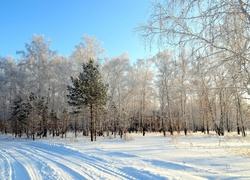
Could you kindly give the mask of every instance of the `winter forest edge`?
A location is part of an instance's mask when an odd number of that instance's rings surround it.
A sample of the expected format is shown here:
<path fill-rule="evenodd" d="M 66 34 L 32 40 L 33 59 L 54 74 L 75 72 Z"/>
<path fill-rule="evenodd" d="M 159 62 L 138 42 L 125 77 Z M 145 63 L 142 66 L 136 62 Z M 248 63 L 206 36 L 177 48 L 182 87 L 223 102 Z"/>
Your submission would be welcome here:
<path fill-rule="evenodd" d="M 141 25 L 134 30 L 145 40 L 146 46 L 151 46 L 153 42 L 159 46 L 159 53 L 150 58 L 140 59 L 132 63 L 127 53 L 114 57 L 102 57 L 105 51 L 102 47 L 102 43 L 93 36 L 83 36 L 81 41 L 69 57 L 62 56 L 50 48 L 51 42 L 42 35 L 33 35 L 30 42 L 26 44 L 24 50 L 16 52 L 21 56 L 18 60 L 11 57 L 0 57 L 0 132 L 5 133 L 12 133 L 15 137 L 40 138 L 50 136 L 57 136 L 66 137 L 67 132 L 75 132 L 75 138 L 80 131 L 83 136 L 90 136 L 93 142 L 97 136 L 122 136 L 126 133 L 137 132 L 143 135 L 147 132 L 162 132 L 165 137 L 167 133 L 173 135 L 182 131 L 186 133 L 200 131 L 208 134 L 211 130 L 223 136 L 226 131 L 246 136 L 246 132 L 250 127 L 250 115 L 248 98 L 250 94 L 249 50 L 250 46 L 249 26 L 250 18 L 248 11 L 249 5 L 240 0 L 228 2 L 211 0 L 206 2 L 198 1 L 177 1 L 152 4 L 153 13 L 147 23 Z"/>

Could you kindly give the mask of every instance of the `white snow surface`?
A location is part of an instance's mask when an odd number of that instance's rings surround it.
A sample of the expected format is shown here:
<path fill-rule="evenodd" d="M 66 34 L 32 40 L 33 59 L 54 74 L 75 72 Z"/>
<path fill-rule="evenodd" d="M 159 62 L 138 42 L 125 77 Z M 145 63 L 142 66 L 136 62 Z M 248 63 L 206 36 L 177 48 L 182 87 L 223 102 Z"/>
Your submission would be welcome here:
<path fill-rule="evenodd" d="M 0 179 L 5 180 L 11 179 L 26 180 L 30 179 L 35 180 L 58 180 L 63 179 L 67 180 L 88 179 L 108 179 L 112 180 L 127 179 L 137 179 L 141 180 L 152 179 L 185 179 L 189 180 L 198 179 L 250 179 L 250 138 L 233 135 L 227 135 L 224 137 L 219 137 L 215 135 L 193 134 L 162 137 L 162 134 L 154 133 L 149 133 L 144 137 L 140 134 L 127 134 L 125 139 L 101 137 L 98 137 L 96 142 L 90 142 L 90 138 L 86 137 L 72 138 L 73 137 L 63 138 L 44 138 L 33 141 L 29 139 L 14 138 L 10 135 L 0 134 Z"/>

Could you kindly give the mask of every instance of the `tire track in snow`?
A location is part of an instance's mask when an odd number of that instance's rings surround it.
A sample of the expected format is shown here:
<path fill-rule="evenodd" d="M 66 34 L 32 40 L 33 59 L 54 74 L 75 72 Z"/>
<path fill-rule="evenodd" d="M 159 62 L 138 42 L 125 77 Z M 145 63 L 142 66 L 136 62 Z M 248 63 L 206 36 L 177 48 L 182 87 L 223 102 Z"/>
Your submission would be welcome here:
<path fill-rule="evenodd" d="M 41 159 L 38 154 L 38 156 L 32 157 L 30 152 L 23 150 L 25 149 L 29 149 L 28 145 L 27 147 L 27 142 L 22 141 L 20 142 L 6 142 L 4 145 L 5 158 L 9 160 L 10 162 L 10 175 L 8 179 L 47 179 L 72 179 L 72 177 L 67 175 L 68 174 L 65 175 L 65 171 L 61 168 L 51 169 L 50 167 L 51 163 L 47 158 L 43 161 L 41 161 Z M 15 165 L 12 163 L 20 165 L 19 166 Z M 61 176 L 62 173 L 64 176 Z M 57 166 L 52 166 L 55 167 Z"/>
<path fill-rule="evenodd" d="M 20 162 L 19 161 L 13 154 L 14 153 L 8 150 L 4 150 L 6 151 L 1 151 L 3 152 L 6 159 L 8 159 L 10 166 L 10 174 L 9 178 L 12 179 L 19 179 L 21 178 L 26 179 L 31 179 L 30 175 L 29 174 L 24 165 Z"/>
<path fill-rule="evenodd" d="M 49 167 L 52 174 L 54 174 L 53 176 L 49 175 L 50 174 L 43 172 L 48 175 L 48 178 L 44 178 L 47 179 L 83 179 L 87 177 L 82 174 L 79 174 L 79 173 L 69 166 L 67 166 L 68 162 L 61 162 L 60 159 L 56 158 L 54 157 L 56 156 L 48 156 L 49 154 L 38 150 L 33 148 L 32 147 L 30 151 L 27 147 L 22 150 L 23 153 L 29 154 L 29 157 L 31 157 L 40 161 L 41 162 L 46 163 L 48 167 Z M 43 170 L 46 171 L 46 170 L 47 169 Z"/>
<path fill-rule="evenodd" d="M 13 143 L 9 143 L 11 144 L 5 144 L 5 148 L 7 149 L 9 149 L 4 151 L 6 159 L 9 160 L 10 157 L 12 160 L 12 162 L 9 162 L 10 166 L 10 170 L 11 172 L 15 172 L 16 171 L 18 173 L 14 173 L 17 175 L 11 175 L 14 177 L 18 178 L 23 177 L 23 174 L 28 174 L 24 176 L 26 176 L 30 178 L 31 179 L 42 179 L 42 176 L 40 172 L 39 171 L 39 167 L 37 167 L 37 163 L 33 163 L 36 161 L 31 160 L 31 159 L 20 152 L 21 147 L 19 143 L 19 146 Z M 15 165 L 15 166 L 13 165 L 14 163 Z M 19 169 L 18 167 L 19 165 Z"/>
<path fill-rule="evenodd" d="M 70 148 L 63 148 L 68 149 L 73 152 L 74 152 L 74 154 L 73 156 L 77 157 L 81 157 L 86 160 L 86 162 L 92 166 L 93 167 L 101 171 L 101 172 L 105 172 L 107 174 L 111 175 L 111 179 L 114 179 L 114 177 L 122 179 L 132 179 L 134 180 L 135 178 L 126 173 L 121 171 L 117 168 L 115 167 L 113 163 L 111 163 L 106 159 L 91 155 L 83 154 L 84 153 Z"/>
<path fill-rule="evenodd" d="M 50 151 L 46 150 L 51 148 L 45 148 L 35 147 L 31 145 L 31 147 L 26 147 L 25 150 L 26 152 L 29 151 L 29 153 L 33 153 L 34 156 L 38 158 L 42 158 L 44 162 L 52 162 L 53 164 L 52 166 L 55 170 L 55 166 L 57 166 L 61 172 L 63 170 L 65 175 L 65 171 L 74 177 L 69 179 L 83 179 L 83 178 L 87 179 L 91 179 L 93 174 L 89 170 L 92 168 L 88 168 L 84 167 L 89 165 L 86 164 L 83 164 L 81 160 L 80 162 L 82 163 L 77 163 L 74 161 L 79 161 L 79 157 L 76 159 L 70 158 L 71 154 L 70 156 L 67 156 L 67 158 L 63 157 L 65 153 L 57 153 L 59 152 L 58 149 L 52 150 Z M 69 178 L 64 178 L 67 179 Z"/>
<path fill-rule="evenodd" d="M 0 150 L 0 154 L 1 162 L 0 167 L 1 177 L 5 177 L 7 179 L 11 179 L 11 175 L 12 173 L 11 169 L 11 165 L 7 157 L 5 156 L 4 155 L 6 151 L 4 150 Z"/>
<path fill-rule="evenodd" d="M 31 165 L 33 169 L 36 169 L 36 173 L 38 173 L 42 176 L 38 179 L 57 179 L 61 178 L 62 180 L 63 176 L 62 178 L 58 173 L 58 172 L 51 168 L 50 164 L 51 164 L 47 159 L 43 159 L 38 156 L 33 155 L 32 152 L 27 151 L 23 149 L 18 149 L 18 152 L 26 157 L 30 157 L 26 159 L 34 164 L 32 165 Z"/>
<path fill-rule="evenodd" d="M 105 178 L 112 179 L 115 177 L 122 179 L 125 179 L 106 170 L 106 165 L 105 168 L 101 168 L 96 165 L 96 164 L 91 162 L 92 160 L 95 161 L 95 159 L 90 160 L 86 161 L 86 156 L 83 157 L 85 158 L 80 158 L 80 156 L 76 156 L 71 154 L 70 156 L 66 158 L 54 153 L 55 151 L 48 152 L 47 150 L 40 150 L 47 154 L 49 154 L 53 156 L 53 157 L 58 156 L 56 157 L 61 159 L 57 159 L 57 161 L 61 161 L 63 160 L 67 161 L 64 163 L 70 162 L 74 162 L 77 167 L 81 166 L 86 167 L 86 171 L 90 171 L 90 177 L 92 180 L 94 175 L 95 177 L 96 178 L 103 179 Z M 104 172 L 108 172 L 108 174 L 106 173 Z M 61 153 L 64 154 L 65 152 Z M 72 158 L 73 157 L 75 158 Z"/>
<path fill-rule="evenodd" d="M 122 179 L 126 179 L 126 180 L 128 179 L 135 180 L 135 178 L 126 173 L 121 171 L 117 168 L 113 165 L 115 164 L 109 162 L 105 159 L 106 162 L 103 162 L 104 159 L 99 158 L 101 157 L 92 156 L 88 156 L 89 160 L 88 159 L 88 164 L 90 164 L 94 167 L 102 171 L 103 172 L 105 172 L 109 174 L 114 175 L 117 177 L 120 177 Z M 93 163 L 92 161 L 97 161 L 97 163 Z M 102 162 L 100 163 L 98 163 L 97 159 L 99 159 L 99 162 Z M 83 154 L 80 155 L 83 156 Z M 112 176 L 113 178 L 115 177 L 113 176 Z"/>
<path fill-rule="evenodd" d="M 81 167 L 85 167 L 85 171 L 89 172 L 90 171 L 91 171 L 90 176 L 92 179 L 94 175 L 96 178 L 105 179 L 105 178 L 110 179 L 118 178 L 121 179 L 134 179 L 133 177 L 121 171 L 115 167 L 110 167 L 110 166 L 109 162 L 105 162 L 106 160 L 104 159 L 92 157 L 81 152 L 68 148 L 64 146 L 56 145 L 43 144 L 43 147 L 39 146 L 35 144 L 30 144 L 30 146 L 33 146 L 38 152 L 41 156 L 41 152 L 46 153 L 42 155 L 48 155 L 48 154 L 55 159 L 55 157 L 57 162 L 61 162 L 65 164 L 68 163 L 74 163 L 70 166 L 72 167 L 76 165 L 77 166 L 73 168 L 75 169 L 79 169 L 79 165 Z M 70 156 L 64 155 L 67 154 L 70 153 Z"/>
<path fill-rule="evenodd" d="M 14 150 L 9 150 L 9 155 L 11 155 L 13 159 L 15 159 L 18 163 L 22 165 L 24 169 L 22 171 L 28 174 L 27 177 L 29 176 L 31 180 L 32 179 L 40 179 L 42 178 L 41 174 L 38 169 L 40 168 L 37 168 L 37 164 L 32 161 L 28 157 L 23 155 L 22 153 L 18 152 L 19 151 L 15 148 L 12 149 Z M 19 176 L 23 178 L 23 175 Z"/>

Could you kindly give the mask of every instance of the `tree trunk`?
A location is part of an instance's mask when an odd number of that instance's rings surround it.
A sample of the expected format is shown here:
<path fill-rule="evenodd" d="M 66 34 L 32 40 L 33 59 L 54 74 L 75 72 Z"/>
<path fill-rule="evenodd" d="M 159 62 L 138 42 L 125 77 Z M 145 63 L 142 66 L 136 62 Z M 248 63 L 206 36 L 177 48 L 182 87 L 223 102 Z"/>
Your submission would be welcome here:
<path fill-rule="evenodd" d="M 164 118 L 162 117 L 161 116 L 162 122 L 162 128 L 164 137 L 166 137 L 166 130 L 164 122 Z"/>
<path fill-rule="evenodd" d="M 239 116 L 241 124 L 242 129 L 241 127 L 242 135 L 244 138 L 246 136 L 244 123 L 243 116 L 241 109 L 241 105 L 239 96 L 237 93 L 237 102 L 238 106 Z M 239 130 L 238 131 L 239 133 Z"/>
<path fill-rule="evenodd" d="M 169 92 L 167 90 L 167 99 L 168 109 L 168 113 L 169 127 L 169 131 L 171 135 L 173 135 L 173 131 L 172 120 L 172 116 L 170 102 Z"/>
<path fill-rule="evenodd" d="M 32 134 L 33 142 L 35 139 L 35 127 L 34 114 L 33 109 L 32 112 Z"/>
<path fill-rule="evenodd" d="M 181 115 L 183 120 L 184 130 L 184 134 L 187 135 L 187 125 L 186 110 L 186 93 L 182 91 L 181 94 L 181 112 L 182 110 Z M 182 86 L 184 86 L 183 84 Z"/>
<path fill-rule="evenodd" d="M 42 117 L 43 115 L 42 119 L 43 117 L 43 137 L 47 137 L 47 120 L 46 113 L 44 110 Z"/>
<path fill-rule="evenodd" d="M 223 95 L 221 91 L 220 91 L 219 95 L 220 99 L 219 97 L 220 101 L 220 123 L 218 131 L 218 135 L 220 136 L 221 134 L 223 137 L 224 133 L 224 110 L 225 106 L 223 109 Z"/>
<path fill-rule="evenodd" d="M 91 122 L 90 124 L 91 128 L 90 126 L 91 134 L 91 141 L 94 141 L 94 132 L 95 134 L 94 126 L 94 122 L 93 109 L 93 105 L 91 102 L 90 106 L 90 110 Z"/>
<path fill-rule="evenodd" d="M 75 117 L 74 128 L 75 138 L 77 138 L 77 125 L 76 114 Z"/>

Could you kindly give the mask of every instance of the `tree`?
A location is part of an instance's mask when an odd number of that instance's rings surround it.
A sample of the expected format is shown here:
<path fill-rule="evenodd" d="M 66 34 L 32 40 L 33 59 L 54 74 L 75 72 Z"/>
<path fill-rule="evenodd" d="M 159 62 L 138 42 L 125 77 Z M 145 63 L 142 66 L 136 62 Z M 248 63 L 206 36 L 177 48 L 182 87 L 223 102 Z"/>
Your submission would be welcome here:
<path fill-rule="evenodd" d="M 171 95 L 171 91 L 173 91 L 174 83 L 173 85 L 173 80 L 176 76 L 176 64 L 172 57 L 171 56 L 168 51 L 164 51 L 162 52 L 157 54 L 152 60 L 153 61 L 158 72 L 157 71 L 156 81 L 156 85 L 158 89 L 159 93 L 160 112 L 160 116 L 162 121 L 162 130 L 165 137 L 166 135 L 165 119 L 168 119 L 169 125 L 169 132 L 173 135 L 173 115 L 172 109 L 173 105 L 173 101 L 175 94 L 175 93 Z"/>
<path fill-rule="evenodd" d="M 154 92 L 153 81 L 154 77 L 152 69 L 152 63 L 151 59 L 146 59 L 148 60 L 142 59 L 138 59 L 133 68 L 132 69 L 132 75 L 134 76 L 133 80 L 135 85 L 134 84 L 133 90 L 133 94 L 134 103 L 133 101 L 134 107 L 134 112 L 136 112 L 138 121 L 139 129 L 143 134 L 144 135 L 145 135 L 145 131 L 150 128 L 149 127 L 148 117 L 152 115 L 152 109 L 156 108 L 157 107 L 155 102 L 154 101 L 156 92 Z"/>
<path fill-rule="evenodd" d="M 77 67 L 75 68 L 77 73 L 81 71 L 81 67 L 82 63 L 84 63 L 88 62 L 89 59 L 95 59 L 106 50 L 101 47 L 103 43 L 99 41 L 93 36 L 86 36 L 86 35 L 82 37 L 82 42 L 80 42 L 76 47 L 75 45 L 75 49 L 70 58 L 75 65 Z"/>
<path fill-rule="evenodd" d="M 50 68 L 49 67 L 49 63 L 52 59 L 55 56 L 56 52 L 50 50 L 50 41 L 45 39 L 43 35 L 33 35 L 32 39 L 30 44 L 25 44 L 25 51 L 18 51 L 17 53 L 22 55 L 23 63 L 20 65 L 25 66 L 23 71 L 28 74 L 26 81 L 28 83 L 24 86 L 28 89 L 25 91 L 29 92 L 31 91 L 33 92 L 37 95 L 46 97 L 48 95 L 49 85 L 49 72 Z"/>
<path fill-rule="evenodd" d="M 105 85 L 102 81 L 101 74 L 99 70 L 99 65 L 95 64 L 93 60 L 89 60 L 89 62 L 83 64 L 83 72 L 81 72 L 77 78 L 75 78 L 71 77 L 72 82 L 72 86 L 67 86 L 69 93 L 67 96 L 69 100 L 68 102 L 70 106 L 76 107 L 79 109 L 83 109 L 81 108 L 85 107 L 89 108 L 91 121 L 90 123 L 91 137 L 91 141 L 94 141 L 94 137 L 96 137 L 96 123 L 94 113 L 94 109 L 96 109 L 100 108 L 106 104 L 107 100 L 107 85 Z"/>
<path fill-rule="evenodd" d="M 129 88 L 131 87 L 131 82 L 130 84 L 131 78 L 130 79 L 131 71 L 131 66 L 129 62 L 129 58 L 127 52 L 116 57 L 110 58 L 106 57 L 104 63 L 102 67 L 102 72 L 104 79 L 107 84 L 109 84 L 109 90 L 108 94 L 110 98 L 108 103 L 107 106 L 107 110 L 108 108 L 106 119 L 110 119 L 109 123 L 108 121 L 110 128 L 112 122 L 112 133 L 116 134 L 116 132 L 118 123 L 121 125 L 125 119 L 122 119 L 122 112 L 126 107 L 126 103 L 129 95 L 130 96 L 131 96 L 133 88 Z M 110 120 L 113 119 L 113 121 Z M 119 123 L 118 121 L 119 118 Z"/>
<path fill-rule="evenodd" d="M 61 119 L 62 123 L 61 121 L 61 129 L 62 137 L 61 135 L 62 139 L 65 135 L 66 138 L 66 134 L 68 125 L 68 117 L 66 109 L 63 109 L 63 111 Z"/>
<path fill-rule="evenodd" d="M 59 117 L 63 116 L 64 112 L 62 112 L 68 108 L 67 99 L 67 85 L 71 83 L 71 81 L 70 77 L 73 73 L 72 64 L 67 58 L 59 55 L 55 55 L 49 63 L 48 71 L 49 83 L 48 81 L 49 86 L 47 87 L 49 87 L 47 95 L 48 107 L 49 112 L 54 111 L 58 116 Z"/>
<path fill-rule="evenodd" d="M 7 133 L 8 129 L 7 121 L 9 113 L 11 110 L 11 106 L 13 105 L 13 101 L 16 100 L 15 94 L 16 96 L 17 82 L 16 78 L 21 76 L 17 72 L 15 63 L 12 58 L 4 58 L 0 57 L 0 111 L 1 127 L 1 131 Z"/>
<path fill-rule="evenodd" d="M 177 75 L 176 79 L 177 79 L 176 83 L 180 90 L 179 94 L 180 104 L 181 105 L 180 110 L 181 117 L 180 119 L 182 120 L 183 128 L 185 135 L 187 135 L 187 115 L 186 110 L 187 112 L 187 102 L 188 96 L 186 90 L 185 90 L 188 83 L 187 82 L 188 76 L 187 78 L 188 72 L 188 61 L 185 57 L 185 53 L 184 51 L 180 53 L 180 62 L 177 62 L 177 69 L 179 69 Z"/>
<path fill-rule="evenodd" d="M 23 100 L 19 97 L 18 98 L 16 101 L 14 101 L 12 108 L 12 112 L 11 116 L 12 122 L 12 130 L 15 135 L 16 138 L 18 134 L 19 137 L 21 137 L 23 132 L 25 128 L 25 126 L 24 128 L 26 122 L 28 112 L 27 109 L 26 105 Z"/>

